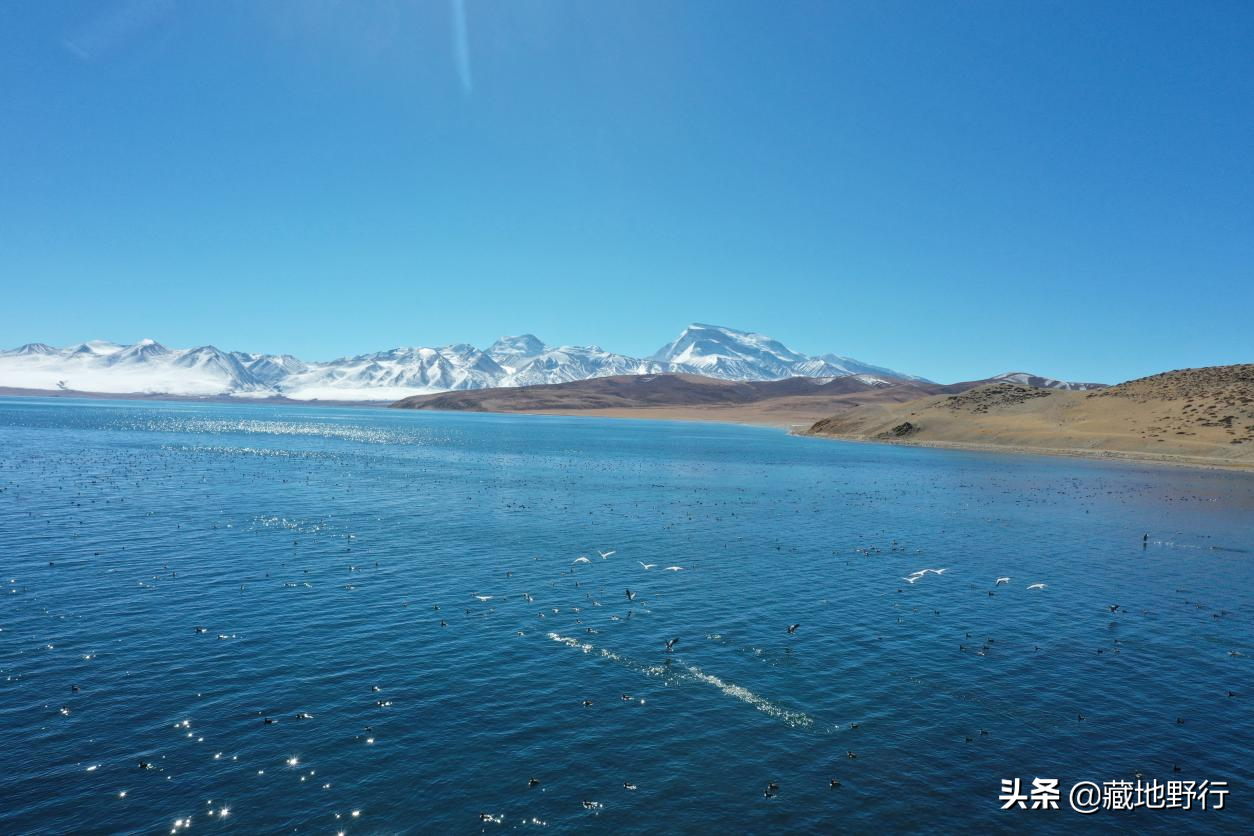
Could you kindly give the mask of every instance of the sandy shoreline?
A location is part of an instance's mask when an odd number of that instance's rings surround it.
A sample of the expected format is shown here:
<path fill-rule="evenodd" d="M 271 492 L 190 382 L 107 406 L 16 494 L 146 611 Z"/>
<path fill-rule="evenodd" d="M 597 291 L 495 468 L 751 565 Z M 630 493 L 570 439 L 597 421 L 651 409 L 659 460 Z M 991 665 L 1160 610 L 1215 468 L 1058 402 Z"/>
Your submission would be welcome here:
<path fill-rule="evenodd" d="M 1254 365 L 1174 370 L 1094 392 L 1049 390 L 1006 383 L 977 387 L 955 395 L 935 396 L 905 403 L 865 405 L 836 413 L 816 424 L 807 434 L 838 439 L 981 451 L 1032 453 L 1252 471 L 1254 464 Z"/>
<path fill-rule="evenodd" d="M 873 439 L 806 432 L 814 422 L 783 420 L 779 417 L 739 407 L 679 408 L 660 408 L 632 409 L 519 411 L 513 412 L 485 411 L 477 414 L 500 414 L 563 417 L 605 418 L 631 420 L 658 420 L 702 422 L 778 429 L 800 438 L 811 438 L 877 445 L 881 444 L 935 449 L 1019 455 L 1043 455 L 1207 469 L 1220 469 L 1254 473 L 1254 464 L 1204 457 L 1099 449 L 1056 447 L 969 442 L 920 441 Z M 428 410 L 435 412 L 466 413 L 458 410 Z"/>
<path fill-rule="evenodd" d="M 815 422 L 803 419 L 791 420 L 786 416 L 756 413 L 750 409 L 727 407 L 692 408 L 688 407 L 656 407 L 632 409 L 546 410 L 526 411 L 484 411 L 477 414 L 524 415 L 558 417 L 581 417 L 632 420 L 662 420 L 728 424 L 732 425 L 765 427 L 793 432 L 810 427 Z M 467 413 L 459 410 L 426 410 L 430 411 Z"/>
<path fill-rule="evenodd" d="M 776 416 L 755 414 L 748 410 L 715 407 L 703 409 L 689 408 L 670 408 L 504 412 L 484 413 L 568 417 L 596 417 L 621 419 L 691 421 L 756 426 L 778 429 L 800 438 L 812 438 L 875 445 L 891 445 L 933 449 L 1020 455 L 1042 455 L 1196 468 L 1233 470 L 1241 472 L 1254 472 L 1254 463 L 1236 462 L 1216 458 L 1113 450 L 970 442 L 921 441 L 873 439 L 806 432 L 814 422 L 781 420 Z"/>
<path fill-rule="evenodd" d="M 971 442 L 921 441 L 874 439 L 826 434 L 802 432 L 793 434 L 801 437 L 873 445 L 883 445 L 976 452 L 1054 456 L 1207 469 L 1220 469 L 1254 473 L 1254 464 L 1213 458 L 1123 451 L 1077 448 L 1056 448 Z"/>
<path fill-rule="evenodd" d="M 757 405 L 691 407 L 658 407 L 554 410 L 421 410 L 453 414 L 496 414 L 688 421 L 771 427 L 786 431 L 807 428 L 829 413 L 815 411 L 814 417 L 788 412 L 784 414 L 753 408 Z M 132 401 L 160 403 L 166 402 L 255 406 L 334 407 L 357 407 L 373 409 L 385 409 L 392 406 L 391 402 L 360 401 L 299 400 L 282 398 L 244 398 L 228 396 L 162 395 L 139 393 L 103 393 L 60 390 L 40 390 L 0 387 L 0 398 L 65 399 Z"/>
<path fill-rule="evenodd" d="M 855 436 L 807 432 L 814 422 L 825 417 L 764 408 L 759 404 L 694 407 L 657 407 L 519 411 L 423 410 L 455 414 L 518 415 L 562 417 L 682 421 L 772 428 L 803 438 L 814 438 L 868 444 L 877 444 L 989 453 L 1043 455 L 1195 468 L 1254 472 L 1254 463 L 1184 455 L 1099 449 L 935 440 L 875 439 Z M 378 402 L 351 402 L 303 401 L 280 399 L 249 399 L 225 397 L 163 396 L 31 390 L 17 390 L 0 387 L 0 397 L 71 398 L 106 400 L 239 404 L 244 405 L 354 407 L 377 409 L 388 406 Z"/>

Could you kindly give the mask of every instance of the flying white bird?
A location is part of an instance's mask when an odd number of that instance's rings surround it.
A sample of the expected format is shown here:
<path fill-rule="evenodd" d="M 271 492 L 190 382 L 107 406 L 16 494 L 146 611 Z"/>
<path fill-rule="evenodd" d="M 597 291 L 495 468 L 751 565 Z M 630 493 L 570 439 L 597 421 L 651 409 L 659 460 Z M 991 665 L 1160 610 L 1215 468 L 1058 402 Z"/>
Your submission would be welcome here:
<path fill-rule="evenodd" d="M 909 583 L 913 584 L 923 576 L 921 575 L 911 575 L 902 579 Z"/>
<path fill-rule="evenodd" d="M 473 596 L 478 600 L 485 602 L 492 599 L 493 596 L 489 595 L 481 595 L 477 594 Z"/>
<path fill-rule="evenodd" d="M 600 550 L 596 550 L 602 559 L 606 559 L 612 555 L 616 554 L 616 550 L 612 550 L 605 552 L 601 552 Z"/>
<path fill-rule="evenodd" d="M 657 563 L 650 563 L 646 564 L 646 563 L 638 561 L 639 564 L 646 570 L 652 569 L 652 568 L 656 567 Z"/>
<path fill-rule="evenodd" d="M 578 556 L 571 564 L 586 563 L 591 563 L 590 559 L 585 556 Z"/>
<path fill-rule="evenodd" d="M 1038 582 L 1030 585 L 1026 588 L 1030 590 L 1035 589 L 1043 589 L 1047 588 L 1047 584 Z"/>
<path fill-rule="evenodd" d="M 682 571 L 684 567 L 676 566 L 668 566 L 670 567 L 665 567 L 664 571 Z"/>
<path fill-rule="evenodd" d="M 1008 584 L 1011 579 L 1012 578 L 1004 576 L 996 579 L 995 585 L 1004 585 Z"/>

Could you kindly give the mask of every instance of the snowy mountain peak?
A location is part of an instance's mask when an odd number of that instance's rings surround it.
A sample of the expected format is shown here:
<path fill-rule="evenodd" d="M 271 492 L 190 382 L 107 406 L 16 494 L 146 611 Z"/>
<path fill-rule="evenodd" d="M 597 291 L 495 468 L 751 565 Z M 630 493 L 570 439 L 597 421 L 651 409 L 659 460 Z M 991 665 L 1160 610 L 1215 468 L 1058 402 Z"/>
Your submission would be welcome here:
<path fill-rule="evenodd" d="M 16 356 L 23 355 L 48 355 L 57 353 L 58 349 L 43 343 L 28 343 L 14 349 L 0 353 Z"/>
<path fill-rule="evenodd" d="M 1023 372 L 1008 372 L 989 379 L 993 381 L 1004 381 L 1032 387 L 1073 391 L 1085 391 L 1106 388 L 1106 384 L 1064 381 Z"/>
<path fill-rule="evenodd" d="M 107 393 L 157 393 L 191 395 L 279 396 L 298 399 L 394 401 L 411 395 L 444 391 L 558 383 L 617 375 L 687 373 L 740 381 L 776 380 L 792 377 L 831 378 L 858 374 L 889 382 L 909 376 L 838 355 L 806 356 L 765 335 L 696 322 L 649 359 L 608 352 L 598 346 L 548 346 L 531 334 L 501 337 L 485 351 L 464 343 L 435 348 L 404 347 L 321 362 L 306 362 L 292 356 L 222 351 L 213 346 L 172 350 L 149 338 L 127 346 L 98 340 L 59 350 L 36 342 L 0 354 L 0 386 L 36 389 L 63 389 Z"/>
<path fill-rule="evenodd" d="M 768 380 L 794 376 L 817 377 L 835 377 L 856 374 L 864 374 L 914 380 L 924 379 L 831 353 L 811 358 L 794 351 L 771 337 L 761 334 L 695 322 L 686 328 L 677 339 L 654 354 L 653 359 L 681 366 L 700 374 L 739 380 Z"/>
<path fill-rule="evenodd" d="M 543 342 L 530 333 L 514 336 L 502 336 L 487 349 L 487 353 L 499 362 L 502 357 L 519 357 L 528 358 L 537 356 L 545 351 L 547 347 Z"/>
<path fill-rule="evenodd" d="M 102 356 L 110 355 L 121 351 L 125 346 L 105 340 L 91 340 L 73 347 L 67 350 L 79 355 Z"/>
<path fill-rule="evenodd" d="M 113 364 L 136 362 L 146 362 L 168 354 L 169 350 L 153 339 L 145 339 L 110 354 L 110 360 Z"/>
<path fill-rule="evenodd" d="M 497 340 L 488 348 L 487 353 L 491 358 L 510 374 L 514 375 L 550 349 L 535 336 L 529 333 L 515 336 L 503 336 Z"/>
<path fill-rule="evenodd" d="M 773 338 L 760 334 L 700 323 L 694 323 L 685 328 L 677 339 L 657 351 L 651 359 L 698 367 L 719 368 L 738 367 L 745 364 L 763 366 L 762 371 L 771 376 L 786 376 L 786 368 L 792 364 L 806 359 L 804 355 L 792 351 Z"/>
<path fill-rule="evenodd" d="M 489 354 L 469 344 L 454 344 L 446 347 L 440 351 L 445 357 L 454 359 L 463 367 L 487 374 L 503 373 L 503 369 Z"/>

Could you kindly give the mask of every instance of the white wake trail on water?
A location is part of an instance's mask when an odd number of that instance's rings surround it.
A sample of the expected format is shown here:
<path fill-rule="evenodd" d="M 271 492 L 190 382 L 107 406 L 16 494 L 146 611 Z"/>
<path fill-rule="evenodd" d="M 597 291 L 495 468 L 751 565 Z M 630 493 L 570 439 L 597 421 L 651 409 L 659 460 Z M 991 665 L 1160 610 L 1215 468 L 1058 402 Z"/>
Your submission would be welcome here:
<path fill-rule="evenodd" d="M 791 727 L 814 728 L 814 720 L 804 713 L 786 709 L 741 686 L 726 682 L 718 677 L 704 672 L 698 668 L 685 665 L 684 667 L 693 678 L 716 687 L 725 694 L 740 700 L 771 716 L 784 722 Z"/>
<path fill-rule="evenodd" d="M 605 648 L 600 648 L 579 639 L 550 632 L 546 634 L 549 639 L 588 654 L 595 653 L 645 675 L 666 677 L 675 682 L 698 682 L 715 687 L 724 694 L 739 700 L 793 728 L 816 729 L 816 722 L 805 713 L 785 708 L 739 685 L 727 682 L 694 666 L 680 663 L 681 670 L 655 665 L 642 665 Z"/>

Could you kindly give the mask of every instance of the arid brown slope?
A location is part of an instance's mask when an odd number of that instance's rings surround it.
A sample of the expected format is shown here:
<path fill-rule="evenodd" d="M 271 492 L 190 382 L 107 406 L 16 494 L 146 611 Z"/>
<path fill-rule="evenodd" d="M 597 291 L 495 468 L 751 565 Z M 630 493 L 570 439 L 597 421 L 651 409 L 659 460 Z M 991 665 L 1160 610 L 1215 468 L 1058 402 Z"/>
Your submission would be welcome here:
<path fill-rule="evenodd" d="M 1246 466 L 1254 465 L 1254 364 L 1181 370 L 1139 379 L 1095 392 L 1051 391 L 1004 383 L 979 387 L 957 395 L 940 395 L 901 404 L 860 406 L 815 423 L 808 434 L 940 446 L 984 447 L 1096 455 L 1114 455 Z"/>
<path fill-rule="evenodd" d="M 1179 405 L 1178 414 L 1166 411 L 1159 413 L 1160 420 L 1147 427 L 1147 436 L 1157 439 L 1172 435 L 1190 437 L 1209 430 L 1221 430 L 1231 444 L 1254 443 L 1254 363 L 1229 366 L 1177 370 L 1131 381 L 1098 392 L 1090 393 L 1089 397 L 1113 397 L 1146 404 L 1164 402 Z"/>
<path fill-rule="evenodd" d="M 735 382 L 684 374 L 617 376 L 550 385 L 458 391 L 407 398 L 392 405 L 398 408 L 462 411 L 594 415 L 609 417 L 663 418 L 744 422 L 776 425 L 809 424 L 823 416 L 867 402 L 907 401 L 942 390 L 940 386 L 903 381 L 889 386 L 870 384 L 854 376 L 829 379 L 796 378 L 758 382 Z"/>

